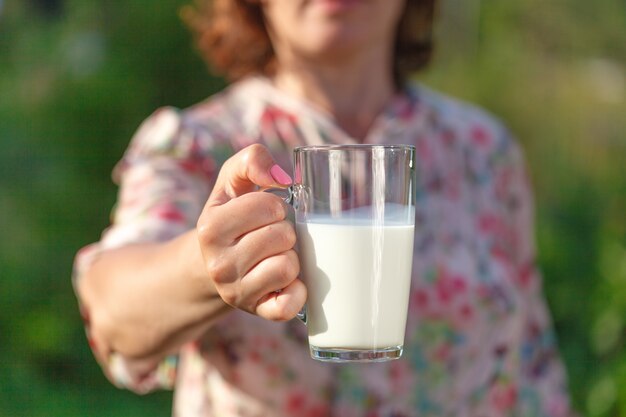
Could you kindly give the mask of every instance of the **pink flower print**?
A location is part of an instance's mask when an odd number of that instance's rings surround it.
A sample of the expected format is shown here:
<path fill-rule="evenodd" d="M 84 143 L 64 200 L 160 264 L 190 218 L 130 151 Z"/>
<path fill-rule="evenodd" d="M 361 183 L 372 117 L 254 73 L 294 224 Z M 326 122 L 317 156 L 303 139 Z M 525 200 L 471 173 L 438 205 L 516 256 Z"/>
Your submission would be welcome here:
<path fill-rule="evenodd" d="M 519 286 L 523 289 L 527 290 L 536 286 L 537 282 L 537 276 L 535 272 L 535 264 L 531 261 L 523 264 L 519 270 L 517 275 L 517 279 Z"/>
<path fill-rule="evenodd" d="M 471 306 L 467 304 L 463 304 L 458 310 L 461 320 L 466 322 L 471 320 L 474 316 L 474 310 Z"/>
<path fill-rule="evenodd" d="M 414 371 L 408 361 L 403 360 L 399 360 L 390 363 L 389 368 L 389 375 L 393 393 L 396 395 L 403 395 L 412 392 L 415 381 Z"/>
<path fill-rule="evenodd" d="M 483 233 L 487 234 L 492 233 L 498 229 L 500 225 L 499 224 L 499 218 L 492 214 L 488 213 L 484 213 L 479 217 L 478 222 L 479 230 Z"/>
<path fill-rule="evenodd" d="M 242 383 L 243 381 L 242 376 L 241 378 L 241 373 L 236 370 L 234 370 L 230 375 L 230 379 L 233 385 L 238 385 Z"/>
<path fill-rule="evenodd" d="M 478 217 L 478 228 L 480 233 L 487 236 L 491 236 L 509 244 L 513 244 L 515 237 L 515 233 L 513 228 L 506 224 L 503 218 L 497 215 L 490 213 L 484 213 Z"/>
<path fill-rule="evenodd" d="M 305 394 L 299 391 L 296 391 L 288 394 L 287 401 L 285 406 L 286 410 L 289 415 L 293 415 L 295 413 L 300 413 L 304 409 L 307 399 Z"/>
<path fill-rule="evenodd" d="M 505 276 L 510 277 L 511 281 L 516 281 L 516 268 L 513 261 L 513 255 L 511 251 L 503 245 L 498 243 L 494 243 L 491 248 L 490 252 L 495 264 L 497 263 L 504 272 L 505 270 Z"/>
<path fill-rule="evenodd" d="M 167 221 L 176 222 L 185 222 L 185 217 L 182 211 L 173 204 L 169 203 L 165 203 L 154 208 L 153 212 L 156 217 Z"/>
<path fill-rule="evenodd" d="M 455 201 L 459 199 L 461 195 L 462 184 L 463 180 L 462 176 L 458 173 L 455 173 L 446 180 L 445 185 L 445 190 L 444 188 L 445 196 L 449 199 Z"/>
<path fill-rule="evenodd" d="M 433 158 L 432 150 L 426 138 L 422 138 L 424 139 L 417 142 L 417 151 L 418 159 L 421 164 L 431 163 Z"/>
<path fill-rule="evenodd" d="M 489 131 L 484 126 L 476 125 L 471 128 L 470 132 L 470 136 L 473 143 L 480 147 L 486 147 L 490 145 L 492 140 L 492 137 Z"/>
<path fill-rule="evenodd" d="M 494 186 L 495 194 L 497 199 L 506 203 L 510 203 L 511 197 L 511 187 L 514 177 L 513 178 L 514 173 L 510 166 L 509 168 L 501 170 L 499 174 L 495 178 L 494 182 Z"/>
<path fill-rule="evenodd" d="M 270 338 L 268 342 L 268 345 L 271 351 L 275 352 L 279 350 L 282 347 L 276 338 Z"/>
<path fill-rule="evenodd" d="M 421 113 L 421 109 L 419 108 L 419 104 L 414 102 L 406 97 L 402 97 L 401 99 L 397 101 L 397 105 L 392 110 L 395 114 L 396 118 L 404 122 L 408 122 Z"/>
<path fill-rule="evenodd" d="M 452 321 L 456 329 L 467 329 L 468 327 L 473 321 L 476 316 L 476 310 L 471 297 L 468 297 L 468 284 L 465 278 L 460 276 L 452 277 L 450 286 L 452 289 L 454 296 L 454 305 L 450 306 L 452 317 Z"/>
<path fill-rule="evenodd" d="M 427 291 L 422 289 L 417 289 L 411 293 L 410 306 L 412 310 L 422 315 L 426 313 L 429 307 L 429 297 Z"/>
<path fill-rule="evenodd" d="M 276 127 L 277 131 L 282 139 L 293 146 L 299 144 L 299 136 L 295 128 L 295 123 L 292 117 L 283 117 L 276 120 Z"/>
<path fill-rule="evenodd" d="M 454 276 L 451 280 L 451 285 L 452 289 L 455 294 L 460 294 L 465 293 L 465 292 L 467 288 L 467 284 L 466 279 L 460 276 Z"/>
<path fill-rule="evenodd" d="M 285 111 L 278 107 L 274 106 L 268 105 L 265 110 L 261 118 L 261 122 L 273 121 L 279 119 L 283 119 L 287 120 L 293 124 L 295 124 L 298 120 L 295 115 Z"/>
<path fill-rule="evenodd" d="M 566 416 L 570 414 L 568 414 L 569 408 L 569 404 L 566 397 L 563 395 L 553 395 L 548 400 L 547 407 L 549 415 L 554 416 Z"/>
<path fill-rule="evenodd" d="M 285 404 L 285 411 L 287 415 L 292 416 L 315 417 L 325 417 L 329 415 L 329 405 L 318 401 L 312 402 L 313 398 L 308 394 L 301 391 L 295 391 L 288 394 L 286 403 Z"/>
<path fill-rule="evenodd" d="M 437 296 L 439 301 L 443 304 L 448 304 L 451 300 L 453 295 L 448 283 L 445 279 L 440 279 L 437 283 L 436 290 Z"/>
<path fill-rule="evenodd" d="M 441 138 L 445 145 L 448 146 L 452 146 L 454 145 L 457 138 L 457 137 L 456 133 L 452 130 L 450 129 L 446 129 L 441 132 Z"/>
<path fill-rule="evenodd" d="M 203 175 L 207 177 L 211 177 L 215 172 L 216 169 L 215 164 L 212 159 L 208 158 L 195 158 L 193 159 L 187 159 L 179 161 L 179 166 L 186 172 L 192 174 L 198 173 Z"/>
<path fill-rule="evenodd" d="M 451 276 L 444 270 L 442 270 L 439 279 L 437 280 L 435 289 L 439 300 L 442 304 L 448 304 L 456 296 L 462 294 L 466 291 L 467 285 L 464 278 L 460 276 Z"/>
<path fill-rule="evenodd" d="M 450 344 L 446 342 L 440 345 L 435 349 L 433 353 L 433 357 L 436 362 L 443 363 L 447 362 L 450 357 L 452 348 Z"/>
<path fill-rule="evenodd" d="M 306 414 L 306 417 L 326 417 L 330 414 L 329 405 L 325 404 L 317 404 L 310 407 Z"/>
<path fill-rule="evenodd" d="M 281 368 L 276 364 L 271 364 L 267 366 L 266 367 L 266 371 L 268 375 L 272 378 L 276 378 L 280 376 L 281 372 Z"/>
<path fill-rule="evenodd" d="M 506 265 L 509 265 L 511 261 L 509 252 L 504 249 L 501 245 L 493 245 L 490 251 L 493 258 Z"/>
<path fill-rule="evenodd" d="M 490 390 L 489 396 L 494 408 L 501 412 L 505 412 L 512 409 L 515 404 L 517 400 L 517 390 L 516 386 L 511 383 L 499 382 L 494 385 Z"/>
<path fill-rule="evenodd" d="M 300 139 L 296 129 L 298 118 L 294 115 L 274 106 L 267 106 L 261 117 L 261 130 L 268 143 L 276 142 L 277 143 L 285 142 L 294 146 L 300 143 Z"/>
<path fill-rule="evenodd" d="M 251 362 L 258 364 L 261 362 L 262 358 L 260 353 L 256 350 L 251 350 L 248 355 L 249 358 Z"/>

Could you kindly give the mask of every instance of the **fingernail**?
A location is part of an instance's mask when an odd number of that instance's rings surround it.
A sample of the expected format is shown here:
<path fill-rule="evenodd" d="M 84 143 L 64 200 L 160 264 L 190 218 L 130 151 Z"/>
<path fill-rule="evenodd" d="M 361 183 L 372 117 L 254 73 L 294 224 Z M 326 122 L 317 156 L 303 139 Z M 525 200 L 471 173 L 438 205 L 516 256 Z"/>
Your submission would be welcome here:
<path fill-rule="evenodd" d="M 292 184 L 292 180 L 290 176 L 278 165 L 277 166 L 276 164 L 271 167 L 270 172 L 271 175 L 276 182 L 283 185 L 290 185 Z"/>

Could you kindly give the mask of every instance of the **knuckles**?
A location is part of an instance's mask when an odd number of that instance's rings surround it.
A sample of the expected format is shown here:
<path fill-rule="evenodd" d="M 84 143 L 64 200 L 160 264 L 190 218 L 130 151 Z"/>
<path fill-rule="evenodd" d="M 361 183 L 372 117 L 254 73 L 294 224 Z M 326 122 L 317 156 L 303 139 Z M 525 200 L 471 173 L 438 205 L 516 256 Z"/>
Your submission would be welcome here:
<path fill-rule="evenodd" d="M 290 223 L 286 222 L 287 226 L 285 231 L 282 235 L 283 242 L 285 246 L 289 248 L 293 248 L 296 245 L 297 239 L 296 233 L 294 227 Z"/>
<path fill-rule="evenodd" d="M 241 301 L 240 286 L 236 284 L 238 279 L 233 269 L 229 263 L 219 258 L 217 258 L 207 263 L 206 269 L 209 277 L 213 282 L 217 291 L 224 302 L 229 305 L 237 308 L 241 308 Z"/>
<path fill-rule="evenodd" d="M 300 267 L 296 253 L 292 250 L 290 250 L 281 254 L 273 256 L 264 260 L 264 261 L 257 265 L 254 271 L 254 275 L 270 277 L 273 287 L 266 290 L 268 292 L 278 287 L 283 288 L 287 286 L 297 278 L 300 271 Z"/>
<path fill-rule="evenodd" d="M 287 285 L 297 278 L 300 272 L 300 266 L 296 252 L 294 250 L 290 250 L 282 255 L 279 261 L 277 273 L 280 278 L 285 285 Z"/>
<path fill-rule="evenodd" d="M 225 303 L 233 307 L 239 308 L 240 298 L 239 294 L 231 288 L 230 287 L 226 287 L 218 291 L 220 296 Z"/>
<path fill-rule="evenodd" d="M 253 161 L 264 159 L 268 157 L 268 152 L 267 148 L 260 144 L 257 143 L 250 145 L 245 148 L 241 151 L 242 153 L 241 157 L 243 163 L 249 163 Z"/>
<path fill-rule="evenodd" d="M 246 194 L 239 197 L 237 203 L 241 204 L 245 204 L 249 212 L 266 219 L 268 223 L 280 221 L 285 219 L 287 215 L 287 210 L 284 203 L 280 197 L 264 192 L 255 192 Z"/>
<path fill-rule="evenodd" d="M 287 221 L 283 221 L 265 227 L 265 232 L 267 236 L 267 242 L 269 242 L 279 250 L 284 251 L 291 249 L 296 245 L 296 234 L 292 225 Z"/>
<path fill-rule="evenodd" d="M 219 235 L 212 226 L 211 222 L 205 220 L 201 217 L 198 221 L 196 227 L 196 231 L 199 242 L 203 245 L 210 246 L 215 245 L 218 241 Z"/>
<path fill-rule="evenodd" d="M 228 262 L 221 257 L 215 257 L 210 260 L 206 262 L 206 267 L 207 273 L 210 279 L 218 286 L 224 286 L 230 284 L 234 280 L 235 272 L 234 272 L 230 262 Z"/>

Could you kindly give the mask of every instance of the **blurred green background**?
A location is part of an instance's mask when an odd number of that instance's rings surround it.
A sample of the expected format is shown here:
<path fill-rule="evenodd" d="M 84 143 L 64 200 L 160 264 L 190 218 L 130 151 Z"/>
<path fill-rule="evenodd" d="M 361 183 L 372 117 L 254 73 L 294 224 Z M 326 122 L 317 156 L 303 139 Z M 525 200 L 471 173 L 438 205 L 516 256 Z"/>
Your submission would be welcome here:
<path fill-rule="evenodd" d="M 70 282 L 72 257 L 79 247 L 95 240 L 106 225 L 116 192 L 109 175 L 139 123 L 159 105 L 189 106 L 222 87 L 224 81 L 211 77 L 193 49 L 191 39 L 177 13 L 186 0 L 0 0 L 0 416 L 170 416 L 171 393 L 157 393 L 142 397 L 113 388 L 102 376 L 85 342 Z M 576 407 L 586 416 L 626 416 L 626 62 L 626 3 L 622 0 L 445 0 L 441 8 L 436 61 L 420 78 L 432 87 L 481 104 L 504 119 L 524 144 L 537 196 L 537 234 L 546 288 Z"/>

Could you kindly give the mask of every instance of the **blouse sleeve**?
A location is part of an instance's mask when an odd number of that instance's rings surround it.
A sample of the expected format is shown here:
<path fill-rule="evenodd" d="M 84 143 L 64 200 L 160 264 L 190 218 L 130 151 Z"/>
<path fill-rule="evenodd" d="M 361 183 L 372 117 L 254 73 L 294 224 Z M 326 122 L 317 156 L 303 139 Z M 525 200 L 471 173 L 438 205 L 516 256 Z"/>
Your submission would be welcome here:
<path fill-rule="evenodd" d="M 496 178 L 496 193 L 510 216 L 512 228 L 514 263 L 516 284 L 521 298 L 523 321 L 521 340 L 518 353 L 522 379 L 517 396 L 527 399 L 521 403 L 534 409 L 524 410 L 521 414 L 553 417 L 571 415 L 565 372 L 559 356 L 553 325 L 543 293 L 542 277 L 537 263 L 534 230 L 534 201 L 522 151 L 515 141 L 510 141 L 507 155 L 503 160 L 503 166 Z"/>
<path fill-rule="evenodd" d="M 149 117 L 138 129 L 122 159 L 114 169 L 113 179 L 119 186 L 118 199 L 112 213 L 111 225 L 104 232 L 99 242 L 91 244 L 79 251 L 75 259 L 73 274 L 73 283 L 75 288 L 84 271 L 105 251 L 133 243 L 163 241 L 168 240 L 194 227 L 216 175 L 215 163 L 206 150 L 206 143 L 199 140 L 202 132 L 187 125 L 178 111 L 172 108 L 161 108 Z M 175 356 L 169 357 L 149 372 L 137 372 L 120 354 L 113 351 L 107 346 L 96 346 L 90 334 L 89 313 L 81 304 L 81 314 L 85 323 L 86 332 L 93 352 L 108 378 L 117 386 L 143 393 L 159 388 L 169 388 L 173 385 L 177 360 Z"/>

